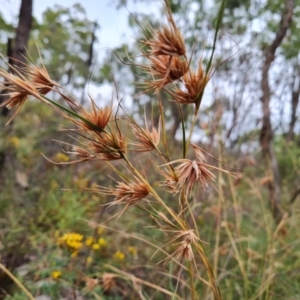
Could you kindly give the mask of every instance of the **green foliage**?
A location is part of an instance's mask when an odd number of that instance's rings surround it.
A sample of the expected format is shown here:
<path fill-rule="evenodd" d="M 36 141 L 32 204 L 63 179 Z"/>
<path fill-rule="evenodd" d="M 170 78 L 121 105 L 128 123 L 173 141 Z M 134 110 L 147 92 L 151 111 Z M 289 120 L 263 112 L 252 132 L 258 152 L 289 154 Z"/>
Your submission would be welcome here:
<path fill-rule="evenodd" d="M 275 151 L 278 159 L 278 163 L 281 177 L 284 184 L 295 188 L 299 184 L 300 168 L 300 150 L 299 145 L 296 137 L 295 141 L 292 141 L 287 144 L 286 140 L 284 136 L 278 136 L 275 141 Z"/>
<path fill-rule="evenodd" d="M 176 282 L 159 275 L 157 271 L 148 267 L 149 258 L 157 250 L 133 237 L 126 237 L 127 232 L 138 232 L 139 236 L 145 237 L 154 244 L 165 239 L 165 235 L 147 223 L 141 210 L 133 207 L 120 217 L 118 223 L 112 222 L 104 223 L 121 232 L 115 232 L 103 227 L 94 227 L 119 211 L 111 208 L 103 211 L 102 204 L 108 201 L 91 192 L 78 192 L 84 187 L 90 188 L 93 182 L 107 182 L 107 170 L 101 170 L 102 166 L 85 165 L 82 170 L 68 166 L 55 166 L 47 162 L 38 152 L 34 153 L 35 164 L 27 164 L 25 159 L 30 159 L 31 153 L 23 153 L 22 139 L 37 120 L 34 116 L 38 110 L 45 124 L 52 124 L 50 129 L 42 126 L 37 126 L 31 131 L 27 146 L 33 144 L 32 148 L 44 153 L 53 160 L 63 159 L 59 145 L 52 142 L 45 135 L 51 136 L 62 120 L 55 118 L 48 108 L 29 101 L 11 127 L 11 137 L 19 137 L 20 143 L 10 137 L 7 145 L 11 151 L 13 165 L 24 168 L 30 179 L 28 188 L 23 189 L 14 181 L 13 168 L 7 168 L 7 177 L 3 188 L 0 192 L 0 220 L 6 220 L 5 224 L 0 231 L 1 245 L 0 255 L 6 259 L 13 253 L 20 261 L 14 261 L 17 267 L 14 272 L 35 297 L 43 294 L 55 299 L 71 295 L 74 288 L 86 299 L 125 299 L 120 292 L 111 293 L 105 291 L 98 281 L 104 274 L 112 272 L 108 265 L 130 272 L 141 278 L 158 283 L 172 291 L 176 289 Z M 233 187 L 230 178 L 223 178 L 222 185 L 227 189 L 221 189 L 225 203 L 219 200 L 217 194 L 201 191 L 193 207 L 201 238 L 207 242 L 209 252 L 215 253 L 216 235 L 219 235 L 218 258 L 218 269 L 220 289 L 224 299 L 250 299 L 260 293 L 263 299 L 270 295 L 271 300 L 278 300 L 290 297 L 296 297 L 299 293 L 299 274 L 295 271 L 300 265 L 300 254 L 298 250 L 297 233 L 294 228 L 300 225 L 296 210 L 279 230 L 271 215 L 265 199 L 264 190 L 254 178 L 260 176 L 257 169 L 250 166 L 243 171 L 245 177 Z M 278 155 L 281 171 L 288 177 L 282 182 L 285 188 L 291 184 L 289 179 L 296 176 L 299 160 L 299 149 L 291 144 L 287 154 L 283 136 L 278 138 L 275 150 Z M 128 299 L 134 299 L 136 295 L 130 282 L 119 279 L 115 282 L 127 293 Z M 13 286 L 10 293 L 4 300 L 20 299 L 25 300 L 26 296 Z M 149 165 L 141 161 L 149 180 L 155 180 L 155 174 Z M 164 198 L 175 210 L 176 204 L 170 195 L 164 194 Z M 83 244 L 78 252 L 72 236 L 79 236 L 79 242 Z M 143 294 L 149 296 L 153 295 L 153 291 L 143 287 Z M 177 245 L 168 245 L 165 250 L 171 253 Z M 239 258 L 246 268 L 246 275 L 242 271 Z M 232 161 L 232 156 L 224 156 L 223 160 Z M 199 293 L 205 293 L 201 286 L 196 286 Z M 155 260 L 159 261 L 163 257 L 156 253 Z M 157 294 L 156 299 L 165 299 L 162 295 Z M 171 274 L 174 266 L 169 264 Z M 172 151 L 181 151 L 174 146 Z M 19 196 L 13 196 L 17 190 Z M 87 288 L 95 283 L 94 288 Z M 265 290 L 268 283 L 272 284 Z M 229 240 L 231 234 L 233 239 Z"/>
<path fill-rule="evenodd" d="M 94 28 L 94 23 L 87 18 L 84 8 L 79 4 L 75 4 L 72 8 L 67 8 L 57 5 L 53 8 L 48 8 L 43 14 L 41 23 L 34 26 L 31 37 L 29 47 L 29 52 L 34 61 L 37 61 L 40 53 L 44 63 L 50 71 L 53 79 L 63 84 L 71 84 L 76 88 L 81 88 L 84 86 L 89 74 L 89 68 L 88 64 L 89 52 L 92 39 L 92 35 Z"/>

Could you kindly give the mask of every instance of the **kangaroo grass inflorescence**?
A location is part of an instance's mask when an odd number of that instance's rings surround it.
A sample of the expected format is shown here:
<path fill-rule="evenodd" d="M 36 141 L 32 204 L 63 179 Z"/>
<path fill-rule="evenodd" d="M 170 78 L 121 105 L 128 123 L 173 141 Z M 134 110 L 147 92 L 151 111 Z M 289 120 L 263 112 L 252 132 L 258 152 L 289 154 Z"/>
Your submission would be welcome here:
<path fill-rule="evenodd" d="M 187 60 L 187 52 L 183 37 L 174 20 L 167 0 L 165 0 L 166 8 L 167 24 L 158 30 L 150 29 L 152 37 L 141 42 L 143 46 L 142 54 L 150 63 L 140 66 L 148 79 L 141 85 L 143 89 L 141 93 L 154 92 L 161 106 L 159 123 L 158 128 L 148 125 L 145 117 L 145 128 L 128 115 L 119 116 L 120 102 L 114 107 L 114 101 L 99 109 L 90 95 L 91 111 L 87 109 L 68 96 L 60 85 L 53 81 L 44 66 L 29 65 L 21 69 L 14 68 L 16 76 L 0 69 L 0 74 L 6 80 L 3 85 L 10 97 L 0 106 L 5 106 L 9 109 L 16 108 L 15 112 L 8 122 L 13 119 L 28 97 L 32 97 L 50 106 L 75 126 L 70 132 L 78 135 L 75 140 L 80 144 L 72 145 L 62 142 L 69 150 L 64 152 L 76 158 L 70 162 L 53 162 L 60 164 L 66 164 L 97 160 L 106 161 L 121 179 L 113 187 L 95 186 L 90 190 L 100 194 L 113 197 L 113 201 L 108 203 L 108 207 L 116 204 L 124 206 L 123 212 L 130 206 L 137 206 L 149 215 L 149 225 L 155 223 L 158 228 L 165 233 L 168 239 L 161 249 L 167 245 L 172 245 L 175 250 L 165 257 L 162 261 L 176 263 L 180 270 L 177 274 L 177 287 L 182 277 L 186 276 L 185 281 L 189 283 L 191 294 L 191 299 L 200 299 L 195 287 L 200 282 L 205 283 L 211 290 L 215 299 L 221 299 L 220 291 L 211 266 L 210 260 L 200 236 L 191 208 L 191 199 L 198 183 L 203 189 L 212 186 L 215 178 L 213 171 L 230 172 L 205 164 L 205 156 L 200 147 L 190 142 L 193 126 L 187 140 L 183 138 L 184 155 L 174 160 L 169 156 L 167 142 L 162 143 L 161 136 L 166 137 L 165 128 L 162 91 L 166 92 L 171 96 L 171 100 L 181 105 L 194 104 L 195 108 L 194 114 L 197 115 L 206 85 L 212 73 L 209 67 L 205 72 L 200 58 L 196 72 L 191 69 L 191 59 Z M 133 152 L 153 152 L 155 159 L 151 160 L 153 168 L 161 178 L 157 182 L 150 182 L 145 175 L 143 169 L 133 164 L 129 154 Z M 158 186 L 179 199 L 177 209 L 171 208 L 159 193 Z M 45 95 L 50 92 L 59 94 L 65 102 L 65 106 L 53 101 Z M 103 279 L 106 289 L 110 285 L 116 274 Z M 185 154 L 188 148 L 193 149 L 194 159 L 186 159 Z M 125 164 L 116 168 L 108 162 L 120 160 Z M 200 276 L 199 267 L 206 271 L 208 280 Z M 131 131 L 134 140 L 130 140 L 124 129 Z M 185 120 L 182 119 L 183 132 L 185 136 Z M 178 299 L 177 288 L 172 296 Z"/>

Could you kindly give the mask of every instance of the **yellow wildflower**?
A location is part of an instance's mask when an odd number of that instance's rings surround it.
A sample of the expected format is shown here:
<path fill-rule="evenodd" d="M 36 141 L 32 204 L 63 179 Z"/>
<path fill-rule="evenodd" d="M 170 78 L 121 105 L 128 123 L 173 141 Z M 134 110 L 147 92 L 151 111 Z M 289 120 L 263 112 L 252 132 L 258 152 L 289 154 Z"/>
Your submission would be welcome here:
<path fill-rule="evenodd" d="M 86 263 L 89 264 L 93 261 L 93 258 L 89 256 L 89 257 L 86 258 Z"/>
<path fill-rule="evenodd" d="M 133 246 L 130 246 L 127 248 L 129 253 L 134 256 L 137 256 L 137 248 Z"/>
<path fill-rule="evenodd" d="M 55 279 L 59 278 L 62 274 L 62 272 L 60 271 L 56 271 L 58 270 L 52 272 L 52 278 Z"/>
<path fill-rule="evenodd" d="M 55 156 L 55 160 L 59 161 L 60 162 L 68 162 L 69 160 L 69 158 L 66 154 L 62 153 L 57 153 Z"/>
<path fill-rule="evenodd" d="M 93 250 L 99 250 L 100 249 L 100 245 L 98 244 L 93 244 L 92 247 Z"/>
<path fill-rule="evenodd" d="M 82 241 L 83 239 L 83 235 L 76 233 L 67 233 L 69 234 L 64 234 L 63 236 L 58 238 L 58 244 L 61 245 L 65 245 L 72 249 L 76 250 L 80 249 L 83 245 Z"/>
<path fill-rule="evenodd" d="M 105 230 L 106 229 L 102 226 L 99 226 L 97 229 L 97 231 L 98 235 L 102 235 Z"/>
<path fill-rule="evenodd" d="M 92 237 L 87 237 L 85 242 L 86 246 L 91 246 L 94 240 L 94 238 Z"/>
<path fill-rule="evenodd" d="M 12 136 L 9 141 L 11 145 L 15 148 L 19 147 L 20 143 L 20 139 L 18 137 L 14 136 Z"/>
<path fill-rule="evenodd" d="M 125 254 L 123 252 L 119 251 L 118 251 L 114 254 L 113 258 L 117 261 L 123 261 L 125 258 Z"/>
<path fill-rule="evenodd" d="M 73 258 L 78 256 L 78 251 L 76 250 L 72 252 L 71 257 Z"/>
<path fill-rule="evenodd" d="M 76 233 L 70 233 L 69 236 L 70 239 L 74 240 L 79 241 L 79 242 L 83 240 L 83 235 Z"/>
<path fill-rule="evenodd" d="M 98 244 L 101 246 L 99 247 L 104 247 L 108 244 L 107 243 L 104 238 L 100 238 L 98 241 Z"/>
<path fill-rule="evenodd" d="M 75 240 L 69 240 L 65 243 L 71 248 L 76 249 L 80 249 L 83 245 L 84 244 Z"/>

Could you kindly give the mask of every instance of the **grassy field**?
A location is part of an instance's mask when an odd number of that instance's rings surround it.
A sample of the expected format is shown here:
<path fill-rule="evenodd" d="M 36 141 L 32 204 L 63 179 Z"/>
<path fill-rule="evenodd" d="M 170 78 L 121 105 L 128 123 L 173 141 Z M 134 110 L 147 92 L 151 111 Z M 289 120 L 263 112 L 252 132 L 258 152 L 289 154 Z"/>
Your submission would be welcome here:
<path fill-rule="evenodd" d="M 66 133 L 57 131 L 58 126 L 65 122 L 46 107 L 36 102 L 29 102 L 12 125 L 1 131 L 1 149 L 7 156 L 1 170 L 0 211 L 0 261 L 37 300 L 43 295 L 53 299 L 171 299 L 175 290 L 181 295 L 179 299 L 189 299 L 191 285 L 187 271 L 168 261 L 159 262 L 165 259 L 165 252 L 173 253 L 177 243 L 166 243 L 166 234 L 157 228 L 157 224 L 139 207 L 131 206 L 117 218 L 109 219 L 124 210 L 122 206 L 105 206 L 111 199 L 92 191 L 82 191 L 92 188 L 94 184 L 110 186 L 114 184 L 112 171 L 105 162 L 85 163 L 74 165 L 55 165 L 46 160 L 41 154 L 54 161 L 69 161 L 69 157 L 61 151 L 62 146 L 51 139 L 70 141 Z M 299 199 L 290 204 L 291 194 L 299 178 L 299 149 L 291 144 L 288 151 L 279 138 L 276 148 L 282 174 L 282 206 L 285 212 L 283 218 L 279 223 L 274 221 L 267 201 L 266 176 L 258 155 L 240 157 L 215 149 L 216 157 L 230 169 L 239 170 L 237 179 L 215 171 L 217 178 L 215 182 L 218 192 L 212 188 L 204 189 L 199 187 L 191 206 L 201 239 L 205 244 L 223 299 L 300 299 L 300 241 L 299 237 L 300 213 Z M 1 299 L 28 300 L 23 290 L 4 273 L 0 272 Z M 196 299 L 212 299 L 211 291 L 204 282 L 196 279 L 193 287 L 197 294 Z M 141 157 L 141 163 L 149 180 L 154 181 L 158 175 L 152 170 L 150 158 Z M 163 198 L 169 206 L 174 208 L 178 205 L 170 195 L 162 191 Z M 199 275 L 206 281 L 205 269 L 201 261 L 196 263 Z M 180 145 L 175 144 L 171 156 L 181 151 Z M 113 165 L 119 167 L 120 162 Z"/>
<path fill-rule="evenodd" d="M 110 104 L 98 104 L 90 97 L 90 107 L 78 104 L 61 85 L 53 81 L 45 66 L 32 64 L 0 70 L 10 96 L 1 104 L 19 114 L 8 126 L 1 125 L 0 154 L 0 299 L 8 300 L 91 299 L 116 299 L 249 300 L 263 300 L 300 299 L 300 213 L 299 198 L 292 196 L 299 189 L 300 163 L 299 136 L 287 144 L 286 137 L 274 134 L 273 142 L 281 176 L 281 191 L 280 206 L 276 212 L 269 202 L 269 190 L 276 183 L 266 155 L 262 160 L 258 131 L 248 132 L 238 140 L 233 149 L 225 148 L 229 141 L 223 140 L 222 107 L 211 107 L 211 125 L 200 124 L 202 111 L 201 103 L 207 84 L 216 70 L 214 53 L 226 1 L 221 1 L 209 58 L 206 62 L 188 52 L 184 39 L 173 18 L 169 2 L 165 0 L 166 24 L 156 29 L 145 27 L 143 40 L 139 40 L 141 56 L 131 63 L 144 74 L 138 84 L 142 92 L 134 97 L 151 94 L 152 111 L 135 119 L 122 106 L 122 102 L 117 92 Z M 181 140 L 169 137 L 168 117 L 179 120 Z M 170 113 L 169 99 L 179 109 Z M 130 63 L 132 58 L 120 59 L 122 63 Z M 194 132 L 201 127 L 202 137 Z M 193 142 L 196 137 L 202 140 Z"/>

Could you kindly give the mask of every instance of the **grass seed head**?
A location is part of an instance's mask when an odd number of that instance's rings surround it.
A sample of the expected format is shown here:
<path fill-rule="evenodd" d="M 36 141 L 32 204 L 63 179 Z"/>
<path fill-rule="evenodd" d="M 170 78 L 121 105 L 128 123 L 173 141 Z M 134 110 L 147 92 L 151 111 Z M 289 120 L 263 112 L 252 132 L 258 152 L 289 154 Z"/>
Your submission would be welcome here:
<path fill-rule="evenodd" d="M 28 66 L 24 68 L 24 75 L 27 76 L 29 81 L 33 84 L 40 94 L 45 95 L 52 90 L 54 86 L 58 86 L 58 84 L 51 79 L 47 70 L 44 66 L 40 66 L 34 65 L 32 66 Z"/>
<path fill-rule="evenodd" d="M 123 154 L 126 152 L 127 148 L 127 142 L 124 137 L 121 133 L 116 131 L 112 131 L 111 133 L 106 133 L 104 132 L 100 134 L 102 135 L 97 135 L 94 140 L 91 141 L 89 147 L 92 152 L 96 154 L 99 159 L 107 161 L 122 159 L 123 158 Z"/>
<path fill-rule="evenodd" d="M 178 181 L 179 179 L 177 174 L 174 170 L 170 169 L 164 168 L 164 170 L 157 169 L 160 174 L 164 177 L 164 180 L 160 182 L 160 186 L 166 190 L 166 191 L 171 193 L 175 195 L 176 194 L 178 193 Z"/>
<path fill-rule="evenodd" d="M 206 160 L 201 148 L 198 146 L 192 143 L 191 144 L 191 145 L 194 149 L 196 158 L 201 162 L 204 162 Z"/>
<path fill-rule="evenodd" d="M 164 86 L 170 83 L 179 79 L 187 73 L 189 68 L 187 61 L 183 58 L 179 57 L 175 57 L 163 55 L 157 56 L 150 56 L 149 58 L 151 62 L 151 67 L 150 72 L 156 79 L 154 83 L 155 87 Z"/>
<path fill-rule="evenodd" d="M 97 192 L 104 195 L 108 195 L 113 196 L 115 197 L 113 201 L 108 205 L 125 204 L 128 206 L 132 205 L 148 196 L 150 193 L 150 191 L 147 185 L 135 178 L 135 180 L 134 181 L 124 182 L 117 182 L 116 186 L 112 188 L 110 188 L 98 186 L 93 189 L 94 192 Z"/>
<path fill-rule="evenodd" d="M 23 105 L 26 100 L 28 96 L 28 94 L 24 92 L 14 92 L 10 94 L 10 98 L 6 100 L 2 103 L 0 105 L 1 107 L 6 106 L 9 110 L 16 106 L 17 106 L 19 110 L 19 107 Z"/>
<path fill-rule="evenodd" d="M 157 56 L 161 55 L 176 56 L 184 56 L 186 53 L 186 49 L 183 37 L 180 31 L 175 26 L 170 25 L 169 27 L 165 26 L 161 29 L 155 31 L 153 38 L 147 43 L 151 47 L 150 55 Z"/>
<path fill-rule="evenodd" d="M 177 260 L 181 261 L 183 260 L 190 261 L 194 259 L 194 253 L 193 255 L 192 245 L 195 244 L 200 241 L 200 240 L 195 233 L 196 232 L 192 229 L 186 229 L 188 230 L 176 231 L 175 230 L 175 235 L 167 244 L 179 245 L 177 249 L 165 259 L 163 260 L 166 261 L 170 261 L 174 256 Z M 174 243 L 174 242 L 180 240 L 179 242 Z"/>
<path fill-rule="evenodd" d="M 185 104 L 195 104 L 197 110 L 198 110 L 203 92 L 206 85 L 208 81 L 209 77 L 205 74 L 200 61 L 198 68 L 196 72 L 190 71 L 185 74 L 182 79 L 183 85 L 183 89 L 176 87 L 173 92 L 174 101 L 178 103 Z"/>
<path fill-rule="evenodd" d="M 171 164 L 180 163 L 179 165 L 175 167 L 175 171 L 178 176 L 177 189 L 179 190 L 186 189 L 186 196 L 188 197 L 190 193 L 193 189 L 196 183 L 200 183 L 202 186 L 207 187 L 214 181 L 215 175 L 210 171 L 208 169 L 206 165 L 196 160 L 182 159 L 178 159 L 178 160 L 171 162 Z"/>
<path fill-rule="evenodd" d="M 190 193 L 194 186 L 196 182 L 198 182 L 205 187 L 208 187 L 215 178 L 215 175 L 205 166 L 202 163 L 195 160 L 182 159 L 182 163 L 175 168 L 178 174 L 179 179 L 177 184 L 181 187 L 186 186 L 188 194 Z"/>
<path fill-rule="evenodd" d="M 182 241 L 180 244 L 180 245 L 176 251 L 174 252 L 173 256 L 175 256 L 177 260 L 181 261 L 184 260 L 190 261 L 193 260 L 194 256 L 192 248 L 190 243 L 186 241 Z"/>
<path fill-rule="evenodd" d="M 96 105 L 93 99 L 90 97 L 91 99 L 92 107 L 91 111 L 87 111 L 83 108 L 79 109 L 81 110 L 81 115 L 84 119 L 88 120 L 91 124 L 88 124 L 88 123 L 81 120 L 77 122 L 77 125 L 84 130 L 88 130 L 98 132 L 100 128 L 100 132 L 105 128 L 110 120 L 113 110 L 113 106 L 112 102 L 108 105 L 106 107 L 102 108 L 99 109 Z"/>
<path fill-rule="evenodd" d="M 124 203 L 130 205 L 134 204 L 148 195 L 149 195 L 149 190 L 147 186 L 143 183 L 139 181 L 135 181 L 137 182 L 131 182 L 127 183 L 123 182 L 118 182 L 118 183 L 114 192 L 115 196 L 115 201 L 114 199 L 115 204 L 119 204 Z"/>
<path fill-rule="evenodd" d="M 28 81 L 24 78 L 21 78 L 6 71 L 0 69 L 0 76 L 3 76 L 5 79 L 5 83 L 1 84 L 1 88 L 7 93 L 3 95 L 10 97 L 1 104 L 0 103 L 0 107 L 6 106 L 8 109 L 12 109 L 13 107 L 17 107 L 15 112 L 6 124 L 6 125 L 10 123 L 16 115 L 25 102 L 27 98 L 31 95 L 41 100 L 42 100 L 40 96 L 38 91 L 33 84 Z"/>
<path fill-rule="evenodd" d="M 84 148 L 74 145 L 73 145 L 70 152 L 68 152 L 66 153 L 72 154 L 76 156 L 81 159 L 88 160 L 95 158 L 95 156 L 91 154 Z"/>
<path fill-rule="evenodd" d="M 150 131 L 146 122 L 146 128 L 143 128 L 138 125 L 134 122 L 130 120 L 129 125 L 134 135 L 139 141 L 138 143 L 134 143 L 135 149 L 133 150 L 140 152 L 152 151 L 153 150 L 157 147 L 160 141 L 160 125 L 158 129 L 157 129 L 153 127 Z"/>
<path fill-rule="evenodd" d="M 116 287 L 115 278 L 118 277 L 114 274 L 109 273 L 105 273 L 102 275 L 101 282 L 103 287 L 103 291 L 106 292 L 114 290 Z"/>

